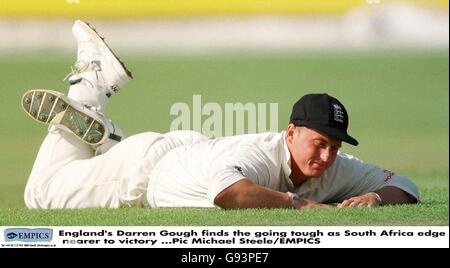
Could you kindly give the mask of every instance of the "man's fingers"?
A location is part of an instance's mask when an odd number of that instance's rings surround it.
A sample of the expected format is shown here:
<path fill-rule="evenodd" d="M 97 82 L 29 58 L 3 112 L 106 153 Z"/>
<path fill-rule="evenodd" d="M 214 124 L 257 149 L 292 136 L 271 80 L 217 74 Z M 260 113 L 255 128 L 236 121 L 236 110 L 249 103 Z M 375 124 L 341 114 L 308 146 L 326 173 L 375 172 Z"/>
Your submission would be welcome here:
<path fill-rule="evenodd" d="M 360 203 L 359 202 L 358 207 L 370 207 L 370 204 L 366 203 Z"/>
<path fill-rule="evenodd" d="M 370 193 L 360 196 L 353 197 L 349 199 L 345 200 L 341 203 L 337 205 L 338 208 L 353 207 L 367 207 L 371 208 L 380 205 L 380 201 L 381 201 L 377 194 L 373 193 Z"/>
<path fill-rule="evenodd" d="M 350 199 L 349 199 L 348 200 L 344 200 L 342 203 L 338 204 L 338 206 L 336 207 L 341 208 L 347 207 L 354 201 Z"/>
<path fill-rule="evenodd" d="M 345 200 L 341 203 L 337 205 L 337 208 L 356 207 L 374 207 L 374 206 L 373 202 L 367 202 L 363 200 L 353 199 L 347 199 L 349 200 Z"/>

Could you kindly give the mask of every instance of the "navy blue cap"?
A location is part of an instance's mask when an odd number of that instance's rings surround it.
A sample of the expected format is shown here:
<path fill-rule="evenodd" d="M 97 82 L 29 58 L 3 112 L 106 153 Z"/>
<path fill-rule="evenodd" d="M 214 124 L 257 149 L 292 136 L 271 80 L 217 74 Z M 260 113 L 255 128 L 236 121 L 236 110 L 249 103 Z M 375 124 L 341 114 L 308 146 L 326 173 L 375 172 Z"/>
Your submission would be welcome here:
<path fill-rule="evenodd" d="M 308 94 L 299 99 L 295 104 L 294 104 L 289 122 L 297 126 L 306 126 L 317 130 L 326 134 L 332 138 L 346 142 L 352 145 L 358 145 L 358 141 L 349 135 L 347 132 L 349 121 L 347 112 L 343 104 L 333 97 L 325 93 L 321 94 Z"/>

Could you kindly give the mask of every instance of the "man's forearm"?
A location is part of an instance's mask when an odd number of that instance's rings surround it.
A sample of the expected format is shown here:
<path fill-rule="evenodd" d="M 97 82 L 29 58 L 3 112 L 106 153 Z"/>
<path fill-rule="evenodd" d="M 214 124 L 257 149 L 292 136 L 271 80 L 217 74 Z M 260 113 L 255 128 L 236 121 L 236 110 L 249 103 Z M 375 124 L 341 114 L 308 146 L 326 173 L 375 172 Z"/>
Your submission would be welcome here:
<path fill-rule="evenodd" d="M 294 208 L 298 209 L 305 208 L 320 208 L 331 207 L 328 205 L 322 204 L 300 197 L 298 201 L 295 205 L 292 202 L 291 198 L 288 194 L 273 190 L 253 183 L 247 179 L 242 179 L 224 190 L 215 197 L 214 202 L 217 205 L 223 208 Z"/>
<path fill-rule="evenodd" d="M 417 203 L 417 199 L 413 196 L 404 191 L 399 188 L 391 186 L 387 186 L 374 191 L 374 192 L 378 194 L 380 196 L 382 205 L 397 204 L 402 204 Z"/>
<path fill-rule="evenodd" d="M 291 207 L 291 202 L 290 198 L 287 194 L 270 189 L 253 183 L 246 179 L 244 179 L 235 183 L 218 194 L 214 200 L 215 204 L 223 208 L 287 208 Z"/>

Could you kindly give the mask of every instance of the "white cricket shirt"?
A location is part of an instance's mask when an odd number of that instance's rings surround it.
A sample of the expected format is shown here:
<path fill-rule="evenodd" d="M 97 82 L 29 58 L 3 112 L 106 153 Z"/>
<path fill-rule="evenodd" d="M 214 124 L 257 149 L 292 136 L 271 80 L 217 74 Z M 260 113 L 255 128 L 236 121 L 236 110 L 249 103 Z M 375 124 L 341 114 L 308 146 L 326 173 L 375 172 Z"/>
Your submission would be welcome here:
<path fill-rule="evenodd" d="M 394 175 L 375 166 L 363 162 L 349 155 L 339 153 L 334 164 L 319 178 L 312 178 L 303 183 L 300 187 L 295 188 L 289 177 L 291 171 L 290 166 L 290 155 L 285 140 L 285 132 L 271 133 L 252 134 L 218 138 L 195 144 L 178 147 L 170 151 L 158 162 L 150 175 L 147 196 L 150 207 L 214 207 L 214 198 L 227 187 L 244 178 L 262 186 L 283 192 L 296 191 L 303 197 L 321 202 L 333 203 L 341 201 L 349 197 L 363 194 L 388 185 L 396 186 L 418 198 L 416 186 L 405 177 Z"/>

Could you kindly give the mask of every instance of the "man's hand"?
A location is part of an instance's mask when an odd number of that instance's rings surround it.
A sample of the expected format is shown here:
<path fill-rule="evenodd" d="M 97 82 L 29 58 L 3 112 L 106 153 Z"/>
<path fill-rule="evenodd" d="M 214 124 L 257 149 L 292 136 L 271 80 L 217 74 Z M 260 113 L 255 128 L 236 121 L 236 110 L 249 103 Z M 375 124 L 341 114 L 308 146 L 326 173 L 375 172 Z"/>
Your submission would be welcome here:
<path fill-rule="evenodd" d="M 341 203 L 337 205 L 338 208 L 353 207 L 369 207 L 369 208 L 377 206 L 381 204 L 381 199 L 379 195 L 373 192 L 369 192 L 369 193 L 359 196 L 353 197 L 349 199 L 345 200 Z"/>

